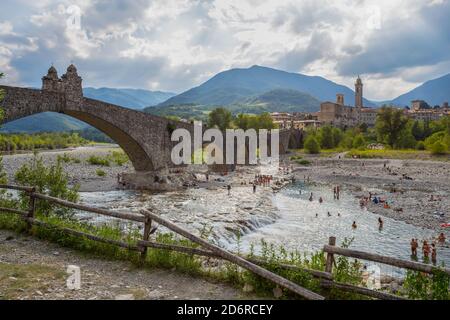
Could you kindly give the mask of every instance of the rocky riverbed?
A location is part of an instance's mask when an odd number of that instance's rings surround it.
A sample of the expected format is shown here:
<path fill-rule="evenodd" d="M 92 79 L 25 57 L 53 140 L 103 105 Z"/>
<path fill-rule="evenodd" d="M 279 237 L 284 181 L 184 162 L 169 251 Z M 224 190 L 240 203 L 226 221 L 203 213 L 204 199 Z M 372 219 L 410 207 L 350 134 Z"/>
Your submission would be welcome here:
<path fill-rule="evenodd" d="M 117 180 L 117 175 L 124 172 L 135 172 L 130 162 L 126 163 L 121 167 L 112 162 L 110 167 L 106 167 L 94 165 L 90 165 L 87 161 L 91 156 L 104 157 L 108 156 L 111 152 L 120 150 L 118 146 L 114 145 L 98 145 L 96 146 L 91 146 L 51 151 L 45 151 L 38 153 L 38 157 L 41 157 L 46 164 L 56 163 L 58 156 L 65 156 L 70 157 L 71 161 L 63 164 L 65 172 L 69 175 L 71 185 L 79 185 L 82 192 L 97 191 L 107 191 L 118 189 Z M 10 182 L 14 182 L 14 174 L 21 166 L 32 161 L 35 156 L 33 153 L 22 153 L 24 154 L 3 155 L 3 165 Z M 101 170 L 105 172 L 106 176 L 99 176 L 96 170 Z"/>
<path fill-rule="evenodd" d="M 374 196 L 380 197 L 388 202 L 389 209 L 380 204 L 368 203 L 368 210 L 376 214 L 385 216 L 429 229 L 440 230 L 441 224 L 450 222 L 450 161 L 394 160 L 379 160 L 347 159 L 342 157 L 330 158 L 308 157 L 313 164 L 309 167 L 296 166 L 296 177 L 302 180 L 309 177 L 309 182 L 328 186 L 331 194 L 334 186 L 341 185 L 343 192 L 350 193 L 359 199 L 363 197 L 369 197 L 369 192 Z"/>

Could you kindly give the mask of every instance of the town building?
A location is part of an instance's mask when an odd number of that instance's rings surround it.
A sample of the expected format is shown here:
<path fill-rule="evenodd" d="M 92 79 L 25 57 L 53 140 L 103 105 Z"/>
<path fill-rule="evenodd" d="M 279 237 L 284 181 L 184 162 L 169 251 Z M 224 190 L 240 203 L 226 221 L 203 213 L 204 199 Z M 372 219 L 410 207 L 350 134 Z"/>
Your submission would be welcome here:
<path fill-rule="evenodd" d="M 441 119 L 443 116 L 450 115 L 450 110 L 448 102 L 444 102 L 441 107 L 431 108 L 429 104 L 422 100 L 415 100 L 411 102 L 411 109 L 405 109 L 405 115 L 410 118 L 417 121 L 435 121 Z"/>
<path fill-rule="evenodd" d="M 321 123 L 318 119 L 318 113 L 300 113 L 302 112 L 287 113 L 286 112 L 280 113 L 276 112 L 271 114 L 274 124 L 276 124 L 278 128 L 283 129 L 298 129 L 303 130 L 309 128 L 320 128 Z"/>
<path fill-rule="evenodd" d="M 321 104 L 321 109 L 319 113 L 318 119 L 322 124 L 335 126 L 342 128 L 353 127 L 364 123 L 369 126 L 374 126 L 376 122 L 378 110 L 372 108 L 364 107 L 363 102 L 363 84 L 359 75 L 355 83 L 355 107 L 345 105 L 344 96 L 343 94 L 336 94 L 336 102 L 325 102 Z"/>

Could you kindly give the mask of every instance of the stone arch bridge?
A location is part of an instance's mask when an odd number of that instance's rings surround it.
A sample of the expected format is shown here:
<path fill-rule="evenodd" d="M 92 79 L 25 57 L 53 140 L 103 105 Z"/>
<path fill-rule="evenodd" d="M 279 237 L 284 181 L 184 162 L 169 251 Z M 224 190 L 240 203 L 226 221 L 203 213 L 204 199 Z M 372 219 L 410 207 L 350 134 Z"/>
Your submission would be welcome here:
<path fill-rule="evenodd" d="M 82 88 L 82 79 L 78 76 L 76 66 L 70 65 L 65 73 L 60 79 L 55 68 L 50 68 L 47 75 L 42 78 L 42 90 L 5 86 L 0 87 L 6 94 L 0 106 L 4 109 L 3 123 L 9 122 L 35 114 L 45 112 L 55 112 L 65 114 L 82 121 L 102 131 L 117 143 L 129 157 L 136 171 L 141 172 L 147 172 L 161 170 L 172 166 L 171 151 L 176 142 L 171 142 L 171 134 L 174 129 L 181 128 L 188 129 L 193 136 L 194 128 L 193 124 L 168 120 L 168 119 L 133 110 L 96 100 L 83 97 Z M 281 133 L 280 138 L 280 152 L 285 152 L 289 142 L 289 133 Z"/>

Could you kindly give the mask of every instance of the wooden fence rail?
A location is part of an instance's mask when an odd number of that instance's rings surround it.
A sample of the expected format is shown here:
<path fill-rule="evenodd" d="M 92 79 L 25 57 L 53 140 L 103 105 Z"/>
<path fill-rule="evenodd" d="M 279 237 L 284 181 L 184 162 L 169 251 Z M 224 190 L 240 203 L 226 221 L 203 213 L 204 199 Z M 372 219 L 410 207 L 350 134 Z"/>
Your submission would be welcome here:
<path fill-rule="evenodd" d="M 6 208 L 0 209 L 0 211 L 17 214 L 21 215 L 31 231 L 31 225 L 36 225 L 47 228 L 53 228 L 71 235 L 82 237 L 92 240 L 117 246 L 131 250 L 140 251 L 142 259 L 145 259 L 148 247 L 157 246 L 149 241 L 151 226 L 153 220 L 207 249 L 216 254 L 218 258 L 224 259 L 234 263 L 270 281 L 307 299 L 316 300 L 324 300 L 324 297 L 300 286 L 249 261 L 244 258 L 227 251 L 216 246 L 161 218 L 147 211 L 143 210 L 140 215 L 113 211 L 91 207 L 84 205 L 74 203 L 35 192 L 35 188 L 9 185 L 0 185 L 0 189 L 10 189 L 28 193 L 30 199 L 28 212 Z M 106 239 L 93 235 L 67 228 L 56 227 L 44 222 L 37 220 L 35 216 L 36 200 L 43 200 L 61 206 L 111 217 L 140 223 L 144 223 L 144 231 L 143 240 L 138 242 L 137 246 L 132 246 L 123 242 L 114 240 Z M 175 247 L 169 248 L 161 245 L 161 249 L 175 250 Z M 196 252 L 205 255 L 205 250 Z M 177 247 L 179 252 L 181 247 Z"/>
<path fill-rule="evenodd" d="M 442 271 L 449 275 L 450 275 L 450 268 L 437 267 L 430 265 L 418 262 L 404 260 L 396 258 L 384 256 L 376 254 L 364 252 L 360 251 L 337 247 L 333 245 L 325 245 L 323 251 L 327 253 L 329 258 L 333 261 L 334 257 L 333 256 L 337 254 L 343 256 L 380 263 L 400 268 L 412 270 L 426 273 L 431 274 L 438 270 Z M 327 271 L 331 273 L 331 268 Z"/>

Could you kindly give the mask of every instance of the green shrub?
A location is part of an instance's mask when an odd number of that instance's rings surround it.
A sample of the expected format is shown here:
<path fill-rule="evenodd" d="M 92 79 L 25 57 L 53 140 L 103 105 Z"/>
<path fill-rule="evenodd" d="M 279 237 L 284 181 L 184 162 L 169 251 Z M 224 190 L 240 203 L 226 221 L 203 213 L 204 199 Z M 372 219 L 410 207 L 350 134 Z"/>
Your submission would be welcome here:
<path fill-rule="evenodd" d="M 319 154 L 320 152 L 320 146 L 316 138 L 313 135 L 309 135 L 311 136 L 308 136 L 305 142 L 305 150 L 310 154 Z"/>
<path fill-rule="evenodd" d="M 106 176 L 106 172 L 100 169 L 96 170 L 96 172 L 97 176 L 102 177 Z"/>
<path fill-rule="evenodd" d="M 110 161 L 106 158 L 104 158 L 96 156 L 90 156 L 87 161 L 89 164 L 93 165 L 109 167 L 110 165 Z"/>
<path fill-rule="evenodd" d="M 301 165 L 306 166 L 312 165 L 311 164 L 311 162 L 307 160 L 298 160 L 295 162 Z"/>
<path fill-rule="evenodd" d="M 109 156 L 112 162 L 119 166 L 122 166 L 128 162 L 129 162 L 129 158 L 128 157 L 123 151 L 113 151 Z"/>
<path fill-rule="evenodd" d="M 448 149 L 447 145 L 446 145 L 441 141 L 436 141 L 431 147 L 431 153 L 435 155 L 441 155 L 446 154 Z"/>
<path fill-rule="evenodd" d="M 426 149 L 425 144 L 423 141 L 419 141 L 416 146 L 416 149 L 419 150 L 424 150 Z"/>
<path fill-rule="evenodd" d="M 56 164 L 46 166 L 41 158 L 36 154 L 30 164 L 24 164 L 15 174 L 15 180 L 18 184 L 27 186 L 36 187 L 36 191 L 39 193 L 46 194 L 53 197 L 73 202 L 77 202 L 79 198 L 78 191 L 78 186 L 73 187 L 69 187 L 69 178 L 63 169 L 61 160 L 58 160 Z M 38 201 L 36 209 L 38 213 L 45 215 L 53 213 L 63 216 L 71 216 L 73 212 L 69 209 L 65 208 L 57 207 L 45 201 Z M 24 193 L 20 195 L 22 209 L 28 209 L 29 196 Z"/>
<path fill-rule="evenodd" d="M 61 155 L 58 155 L 57 159 L 59 160 L 57 161 L 61 161 L 65 163 L 69 163 L 73 160 L 72 159 L 68 154 L 64 153 L 61 157 Z"/>

